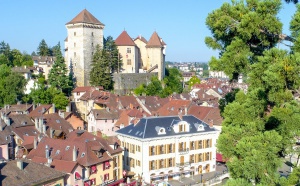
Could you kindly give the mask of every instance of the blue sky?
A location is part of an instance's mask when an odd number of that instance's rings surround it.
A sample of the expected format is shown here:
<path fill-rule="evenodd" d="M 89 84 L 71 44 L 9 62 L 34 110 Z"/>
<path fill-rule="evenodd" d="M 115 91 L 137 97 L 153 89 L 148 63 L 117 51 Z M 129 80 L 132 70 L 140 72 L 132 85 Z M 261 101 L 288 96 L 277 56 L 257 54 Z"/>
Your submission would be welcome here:
<path fill-rule="evenodd" d="M 130 36 L 134 38 L 141 34 L 148 40 L 155 30 L 163 40 L 167 43 L 166 58 L 167 61 L 188 61 L 207 62 L 213 56 L 217 56 L 217 52 L 210 49 L 205 45 L 204 40 L 205 36 L 210 36 L 210 32 L 205 24 L 205 20 L 208 14 L 229 0 L 214 0 L 210 1 L 190 0 L 186 1 L 182 0 L 129 0 L 125 1 L 121 0 L 88 0 L 84 1 L 74 0 L 55 0 L 43 1 L 39 0 L 21 1 L 14 0 L 4 1 L 0 1 L 0 5 L 1 9 L 0 14 L 0 41 L 4 41 L 10 44 L 11 48 L 15 48 L 30 53 L 36 50 L 38 45 L 42 39 L 46 40 L 48 46 L 55 46 L 60 40 L 63 49 L 67 32 L 65 26 L 66 23 L 72 19 L 85 8 L 89 11 L 99 20 L 106 25 L 104 31 L 105 38 L 110 35 L 115 39 L 125 29 Z M 279 17 L 284 23 L 284 33 L 289 34 L 288 27 L 289 22 L 296 9 L 295 5 L 283 3 L 283 10 L 281 10 Z"/>

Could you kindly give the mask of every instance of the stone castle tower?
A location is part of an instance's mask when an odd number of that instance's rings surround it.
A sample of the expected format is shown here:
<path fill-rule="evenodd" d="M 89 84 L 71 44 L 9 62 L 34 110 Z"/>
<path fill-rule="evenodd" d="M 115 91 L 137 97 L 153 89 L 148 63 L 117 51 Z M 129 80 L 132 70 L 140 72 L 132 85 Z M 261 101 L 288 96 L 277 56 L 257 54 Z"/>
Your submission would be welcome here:
<path fill-rule="evenodd" d="M 97 45 L 100 45 L 101 48 L 103 48 L 103 30 L 105 25 L 102 23 L 89 12 L 85 9 L 74 18 L 70 22 L 66 23 L 67 33 L 67 37 L 65 41 L 65 61 L 68 68 L 73 72 L 75 79 L 76 86 L 89 86 L 89 76 L 91 69 L 92 57 Z"/>

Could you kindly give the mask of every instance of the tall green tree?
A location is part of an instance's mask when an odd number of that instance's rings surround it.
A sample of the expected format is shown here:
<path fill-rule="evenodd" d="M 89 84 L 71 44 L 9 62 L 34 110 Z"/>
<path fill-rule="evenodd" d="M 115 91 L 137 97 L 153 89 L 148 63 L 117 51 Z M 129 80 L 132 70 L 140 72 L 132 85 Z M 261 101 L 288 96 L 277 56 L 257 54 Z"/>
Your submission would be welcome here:
<path fill-rule="evenodd" d="M 111 70 L 112 73 L 117 72 L 119 72 L 119 69 L 121 69 L 122 65 L 117 47 L 113 39 L 113 37 L 109 36 L 105 39 L 104 40 L 104 49 L 107 53 L 107 55 L 109 63 Z"/>
<path fill-rule="evenodd" d="M 39 45 L 37 49 L 37 54 L 40 56 L 48 56 L 49 54 L 49 48 L 45 40 L 43 38 L 42 40 L 39 44 Z"/>
<path fill-rule="evenodd" d="M 90 74 L 90 84 L 93 86 L 102 86 L 107 90 L 112 90 L 113 88 L 113 83 L 111 71 L 110 66 L 110 61 L 108 55 L 109 55 L 105 50 L 101 50 L 100 46 L 98 44 L 96 47 L 96 50 L 93 56 L 92 64 L 92 68 Z"/>
<path fill-rule="evenodd" d="M 240 91 L 234 95 L 234 101 L 226 105 L 223 114 L 224 120 L 222 124 L 222 130 L 217 143 L 217 148 L 228 160 L 227 166 L 229 167 L 230 174 L 236 183 L 246 182 L 257 185 L 277 185 L 283 182 L 277 171 L 282 162 L 280 158 L 288 153 L 287 150 L 292 148 L 296 136 L 299 136 L 300 106 L 298 102 L 294 101 L 292 92 L 299 89 L 300 82 L 300 68 L 298 34 L 300 30 L 299 7 L 291 23 L 292 36 L 287 36 L 281 33 L 282 29 L 282 24 L 277 16 L 281 6 L 281 0 L 249 0 L 245 1 L 232 1 L 232 3 L 225 3 L 218 9 L 209 14 L 206 20 L 206 23 L 212 33 L 212 37 L 207 37 L 205 41 L 208 46 L 221 52 L 219 58 L 212 58 L 210 62 L 212 69 L 224 71 L 230 78 L 235 79 L 241 73 L 245 74 L 248 78 L 249 86 L 247 93 Z M 280 50 L 275 47 L 280 40 L 287 40 L 293 42 L 294 44 L 290 51 Z"/>
<path fill-rule="evenodd" d="M 60 49 L 60 43 L 59 43 L 55 46 L 58 48 L 57 51 L 56 60 L 53 65 L 51 69 L 48 77 L 48 81 L 51 86 L 56 88 L 61 91 L 62 91 L 67 94 L 68 91 L 70 86 L 68 73 L 66 65 Z"/>

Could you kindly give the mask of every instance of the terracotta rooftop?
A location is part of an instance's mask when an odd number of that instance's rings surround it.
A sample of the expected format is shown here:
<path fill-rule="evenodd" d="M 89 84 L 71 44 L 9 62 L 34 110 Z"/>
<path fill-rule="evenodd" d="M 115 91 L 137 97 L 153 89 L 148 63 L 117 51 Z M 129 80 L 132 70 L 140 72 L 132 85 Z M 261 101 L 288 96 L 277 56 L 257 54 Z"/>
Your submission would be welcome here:
<path fill-rule="evenodd" d="M 93 113 L 94 118 L 97 120 L 105 120 L 103 119 L 115 120 L 119 118 L 119 116 L 118 111 L 114 110 L 104 109 L 92 109 L 89 114 L 92 113 Z"/>
<path fill-rule="evenodd" d="M 149 42 L 142 36 L 140 35 L 133 40 L 135 41 L 136 40 L 140 40 L 144 42 L 146 44 Z"/>
<path fill-rule="evenodd" d="M 82 87 L 77 87 L 71 92 L 85 92 L 93 90 L 96 90 L 98 87 L 99 90 L 103 90 L 103 87 L 101 86 L 96 87 L 90 86 L 84 86 Z"/>
<path fill-rule="evenodd" d="M 65 25 L 79 23 L 87 23 L 97 25 L 103 25 L 104 27 L 104 24 L 102 23 L 96 18 L 88 11 L 85 9 L 82 11 L 74 18 L 69 22 Z"/>
<path fill-rule="evenodd" d="M 118 46 L 135 46 L 135 43 L 134 42 L 125 30 L 116 38 L 115 43 Z"/>
<path fill-rule="evenodd" d="M 46 105 L 41 105 L 37 107 L 32 111 L 29 113 L 29 115 L 31 118 L 40 117 L 46 113 L 52 106 L 51 104 L 44 104 Z"/>
<path fill-rule="evenodd" d="M 163 43 L 162 45 L 161 40 L 160 38 L 156 32 L 154 32 L 148 42 L 146 46 L 147 47 L 152 48 L 156 47 L 160 48 L 158 47 L 163 47 Z"/>
<path fill-rule="evenodd" d="M 0 174 L 1 185 L 5 186 L 8 185 L 14 186 L 21 185 L 43 185 L 47 182 L 50 182 L 63 177 L 66 175 L 65 173 L 58 171 L 54 169 L 38 163 L 33 162 L 29 160 L 22 159 L 23 163 L 23 170 L 21 170 L 17 165 L 17 161 L 19 160 L 15 160 L 0 164 L 1 176 Z"/>
<path fill-rule="evenodd" d="M 185 112 L 192 103 L 192 101 L 188 100 L 170 100 L 169 102 L 165 104 L 159 109 L 155 112 L 156 115 L 161 116 L 172 116 L 177 115 L 182 113 L 183 115 L 186 114 Z"/>
<path fill-rule="evenodd" d="M 223 118 L 221 117 L 219 108 L 213 107 L 209 107 L 193 105 L 189 108 L 188 113 L 188 114 L 192 115 L 201 120 L 207 123 L 210 123 L 208 122 L 213 121 L 214 125 L 221 125 Z"/>

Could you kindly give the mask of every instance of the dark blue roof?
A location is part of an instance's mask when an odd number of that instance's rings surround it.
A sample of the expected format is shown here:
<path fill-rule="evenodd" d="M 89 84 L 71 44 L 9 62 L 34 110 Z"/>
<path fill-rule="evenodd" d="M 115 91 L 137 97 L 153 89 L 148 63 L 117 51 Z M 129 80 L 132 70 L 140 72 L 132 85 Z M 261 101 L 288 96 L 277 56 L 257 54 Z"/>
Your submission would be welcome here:
<path fill-rule="evenodd" d="M 191 115 L 184 115 L 181 120 L 179 116 L 167 116 L 151 117 L 147 117 L 140 119 L 140 120 L 136 125 L 132 124 L 117 131 L 116 132 L 116 133 L 130 136 L 143 139 L 150 138 L 162 137 L 167 136 L 174 136 L 188 134 L 203 133 L 207 132 L 216 131 L 216 129 L 214 128 L 210 128 L 208 124 L 201 120 Z M 189 132 L 177 132 L 179 133 L 174 132 L 174 130 L 172 126 L 180 121 L 184 121 L 190 124 L 190 128 Z M 162 127 L 165 129 L 166 134 L 158 134 L 157 130 L 156 129 L 157 126 Z M 204 126 L 204 130 L 200 131 L 197 131 L 197 125 L 198 125 L 201 124 Z"/>

